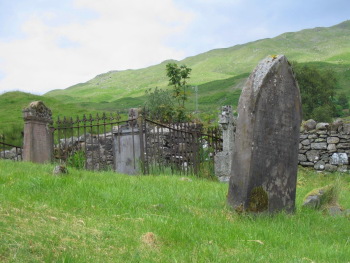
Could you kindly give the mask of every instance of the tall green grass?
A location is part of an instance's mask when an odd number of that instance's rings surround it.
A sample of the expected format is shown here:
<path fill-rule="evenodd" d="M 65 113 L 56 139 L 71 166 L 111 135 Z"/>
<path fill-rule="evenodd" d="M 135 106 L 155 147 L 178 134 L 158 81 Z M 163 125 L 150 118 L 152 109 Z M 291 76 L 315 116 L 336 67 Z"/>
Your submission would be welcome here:
<path fill-rule="evenodd" d="M 272 216 L 236 215 L 225 204 L 228 185 L 192 177 L 170 176 L 128 176 L 110 172 L 96 173 L 71 169 L 69 175 L 60 177 L 52 175 L 53 166 L 0 161 L 0 262 L 7 262 L 348 262 L 350 257 L 350 220 L 344 216 L 331 217 L 318 211 L 300 209 L 305 194 L 314 188 L 326 185 L 333 181 L 337 175 L 313 173 L 302 169 L 299 174 L 297 196 L 297 212 L 291 216 L 283 213 Z M 341 177 L 343 188 L 340 197 L 340 204 L 349 208 L 350 204 L 349 192 L 350 186 L 349 174 Z"/>

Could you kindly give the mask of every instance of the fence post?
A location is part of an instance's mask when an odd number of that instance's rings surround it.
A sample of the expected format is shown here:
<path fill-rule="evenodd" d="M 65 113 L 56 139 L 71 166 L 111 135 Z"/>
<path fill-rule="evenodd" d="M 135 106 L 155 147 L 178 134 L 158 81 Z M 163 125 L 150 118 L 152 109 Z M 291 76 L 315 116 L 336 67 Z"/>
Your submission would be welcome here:
<path fill-rule="evenodd" d="M 39 101 L 31 102 L 28 107 L 23 110 L 24 126 L 23 156 L 23 161 L 29 161 L 37 163 L 44 163 L 52 161 L 53 151 L 53 134 L 51 129 L 49 126 L 52 122 L 52 113 L 50 109 L 45 106 L 43 102 Z"/>
<path fill-rule="evenodd" d="M 235 119 L 233 115 L 232 108 L 231 106 L 222 106 L 222 112 L 219 117 L 219 122 L 222 128 L 223 132 L 223 151 L 216 154 L 214 158 L 214 162 L 215 174 L 221 182 L 228 182 L 231 172 L 232 167 L 233 155 L 232 156 L 233 151 L 235 136 L 234 138 L 235 128 Z"/>

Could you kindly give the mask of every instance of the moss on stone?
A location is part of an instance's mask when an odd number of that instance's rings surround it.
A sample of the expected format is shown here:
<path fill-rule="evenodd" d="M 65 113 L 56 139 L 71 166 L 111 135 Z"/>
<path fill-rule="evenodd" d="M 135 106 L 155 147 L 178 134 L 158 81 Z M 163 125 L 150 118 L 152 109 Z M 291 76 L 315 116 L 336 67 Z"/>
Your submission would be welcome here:
<path fill-rule="evenodd" d="M 338 201 L 340 192 L 341 190 L 341 186 L 339 181 L 336 181 L 332 184 L 328 185 L 321 188 L 314 189 L 307 194 L 304 199 L 304 205 L 310 195 L 311 196 L 318 196 L 319 198 L 319 204 L 314 208 L 319 209 L 323 209 L 328 207 L 329 206 L 334 206 L 338 205 Z"/>
<path fill-rule="evenodd" d="M 264 190 L 262 186 L 260 186 L 252 189 L 251 194 L 250 192 L 249 205 L 248 210 L 252 212 L 262 212 L 268 209 L 268 195 L 266 191 Z"/>

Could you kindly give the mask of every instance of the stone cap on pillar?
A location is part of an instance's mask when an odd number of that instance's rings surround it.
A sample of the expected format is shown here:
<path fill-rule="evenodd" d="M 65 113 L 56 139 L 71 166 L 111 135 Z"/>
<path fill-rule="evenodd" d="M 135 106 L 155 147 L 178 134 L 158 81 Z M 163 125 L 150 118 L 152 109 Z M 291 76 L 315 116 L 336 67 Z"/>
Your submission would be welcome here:
<path fill-rule="evenodd" d="M 52 118 L 52 114 L 51 110 L 47 107 L 45 105 L 42 101 L 33 101 L 35 102 L 31 102 L 28 107 L 23 109 L 23 117 L 25 121 L 29 120 L 33 120 L 45 122 L 52 124 L 53 123 Z"/>
<path fill-rule="evenodd" d="M 141 111 L 137 108 L 131 108 L 129 109 L 128 120 L 128 125 L 131 127 L 132 126 L 136 127 L 137 125 L 137 120 L 139 117 L 139 111 Z"/>
<path fill-rule="evenodd" d="M 222 106 L 222 111 L 220 115 L 219 116 L 219 123 L 222 127 L 224 131 L 225 130 L 227 129 L 229 125 L 231 125 L 235 126 L 235 123 L 236 121 L 233 114 L 232 106 L 228 105 L 226 106 Z"/>

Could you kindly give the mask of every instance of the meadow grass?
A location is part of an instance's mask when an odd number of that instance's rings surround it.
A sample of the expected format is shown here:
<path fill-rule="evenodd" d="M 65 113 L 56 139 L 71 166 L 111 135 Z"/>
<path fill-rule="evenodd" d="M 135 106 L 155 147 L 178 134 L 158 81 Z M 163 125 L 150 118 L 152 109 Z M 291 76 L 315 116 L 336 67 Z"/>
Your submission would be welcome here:
<path fill-rule="evenodd" d="M 296 213 L 291 215 L 280 213 L 273 216 L 264 215 L 256 216 L 235 214 L 226 204 L 227 184 L 190 177 L 164 175 L 156 176 L 129 176 L 108 172 L 92 172 L 70 169 L 69 175 L 58 177 L 52 175 L 53 165 L 40 165 L 7 161 L 0 161 L 0 262 L 7 262 L 350 262 L 350 219 L 342 215 L 333 217 L 320 212 L 301 208 L 303 196 L 314 188 L 325 186 L 340 177 L 342 188 L 339 204 L 350 209 L 350 180 L 349 175 L 315 173 L 304 169 L 300 170 L 298 180 Z"/>

